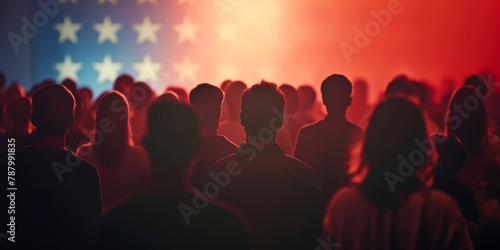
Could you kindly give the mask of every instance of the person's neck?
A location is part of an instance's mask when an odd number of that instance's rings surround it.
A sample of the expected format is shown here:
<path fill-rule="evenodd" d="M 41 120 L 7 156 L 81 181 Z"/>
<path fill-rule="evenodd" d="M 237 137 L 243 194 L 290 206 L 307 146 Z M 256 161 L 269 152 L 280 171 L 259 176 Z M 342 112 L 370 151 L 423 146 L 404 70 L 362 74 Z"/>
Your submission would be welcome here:
<path fill-rule="evenodd" d="M 57 135 L 49 136 L 37 133 L 36 132 L 34 142 L 31 144 L 32 146 L 42 148 L 54 150 L 66 150 L 65 135 L 65 134 L 66 133 Z"/>
<path fill-rule="evenodd" d="M 346 110 L 344 109 L 337 109 L 329 108 L 328 111 L 328 117 L 329 117 L 333 118 L 337 120 L 341 119 L 342 120 L 346 120 Z"/>

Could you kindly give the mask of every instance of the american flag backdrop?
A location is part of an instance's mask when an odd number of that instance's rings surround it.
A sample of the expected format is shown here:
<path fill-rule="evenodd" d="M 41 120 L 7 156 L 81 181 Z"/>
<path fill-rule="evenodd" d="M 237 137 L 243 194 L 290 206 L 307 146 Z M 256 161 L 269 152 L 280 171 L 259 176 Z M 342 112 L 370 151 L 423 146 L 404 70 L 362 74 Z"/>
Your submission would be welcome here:
<path fill-rule="evenodd" d="M 208 82 L 217 85 L 225 79 L 239 79 L 252 84 L 263 78 L 279 83 L 288 83 L 296 86 L 307 83 L 317 87 L 326 76 L 335 72 L 344 74 L 350 78 L 365 77 L 370 85 L 371 101 L 375 101 L 393 76 L 402 73 L 438 84 L 448 77 L 459 83 L 468 75 L 483 70 L 488 70 L 500 75 L 498 60 L 500 53 L 500 2 L 496 0 L 473 2 L 468 1 L 362 0 L 357 1 L 305 0 L 1 0 L 0 5 L 0 71 L 6 72 L 9 81 L 18 80 L 27 88 L 47 78 L 61 80 L 66 77 L 76 79 L 81 86 L 89 86 L 98 94 L 111 88 L 114 77 L 124 72 L 149 83 L 158 92 L 171 85 L 182 86 L 189 89 L 202 82 Z M 40 3 L 58 3 L 58 11 L 48 16 L 45 24 L 37 27 L 37 34 L 19 46 L 20 53 L 15 53 L 7 35 L 13 33 L 22 36 L 23 18 L 32 23 L 38 12 L 45 12 Z M 378 16 L 395 6 L 399 11 L 382 20 Z M 364 33 L 365 39 L 360 46 L 360 33 Z M 346 53 L 345 46 L 352 49 Z"/>

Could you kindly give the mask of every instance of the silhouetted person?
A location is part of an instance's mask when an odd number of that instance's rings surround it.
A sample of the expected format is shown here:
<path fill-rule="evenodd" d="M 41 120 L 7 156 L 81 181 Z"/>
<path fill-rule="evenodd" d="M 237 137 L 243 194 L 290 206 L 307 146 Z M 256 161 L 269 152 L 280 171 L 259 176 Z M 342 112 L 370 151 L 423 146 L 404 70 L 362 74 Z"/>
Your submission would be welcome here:
<path fill-rule="evenodd" d="M 368 100 L 369 98 L 368 86 L 367 82 L 363 79 L 358 79 L 353 82 L 353 100 L 351 105 L 348 109 L 346 115 L 347 119 L 353 123 L 357 125 L 361 124 L 363 118 L 364 118 L 371 112 L 372 108 L 369 104 Z"/>
<path fill-rule="evenodd" d="M 221 114 L 221 106 L 223 98 L 223 92 L 218 88 L 207 83 L 203 83 L 195 87 L 190 93 L 190 103 L 193 110 L 196 114 L 200 123 L 200 129 L 199 133 L 200 137 L 200 146 L 199 153 L 197 157 L 197 163 L 193 173 L 192 182 L 193 180 L 193 186 L 198 186 L 203 169 L 213 164 L 214 162 L 235 152 L 237 148 L 235 144 L 228 140 L 225 136 L 217 134 L 217 130 Z"/>
<path fill-rule="evenodd" d="M 228 88 L 225 94 L 224 107 L 227 107 L 228 119 L 221 122 L 218 129 L 218 133 L 227 137 L 229 140 L 237 145 L 246 141 L 246 135 L 243 127 L 240 121 L 240 116 L 241 98 L 244 92 L 247 88 L 246 84 L 240 81 L 234 81 Z"/>
<path fill-rule="evenodd" d="M 133 114 L 130 119 L 131 128 L 133 136 L 133 141 L 135 145 L 143 146 L 143 137 L 145 136 L 147 124 L 146 123 L 147 112 L 149 108 L 155 99 L 155 94 L 151 88 L 147 83 L 141 82 L 136 82 L 131 89 L 131 93 L 128 99 L 130 106 L 133 111 Z"/>
<path fill-rule="evenodd" d="M 487 129 L 487 114 L 481 97 L 481 93 L 471 87 L 460 87 L 455 93 L 450 103 L 446 123 L 446 130 L 448 135 L 454 135 L 459 138 L 467 150 L 469 158 L 463 168 L 457 173 L 458 179 L 464 183 L 473 190 L 481 217 L 478 226 L 500 225 L 500 210 L 497 197 L 500 183 L 500 143 L 499 139 L 488 134 Z"/>
<path fill-rule="evenodd" d="M 25 95 L 25 91 L 23 87 L 18 83 L 13 81 L 5 91 L 4 93 L 2 102 L 3 102 L 5 106 L 11 100 L 17 97 L 24 97 Z"/>
<path fill-rule="evenodd" d="M 400 98 L 390 98 L 377 106 L 372 116 L 366 132 L 361 161 L 367 170 L 366 176 L 361 184 L 342 188 L 330 201 L 323 221 L 325 237 L 330 237 L 331 242 L 339 243 L 341 249 L 473 249 L 464 219 L 454 200 L 442 192 L 431 190 L 424 185 L 423 175 L 430 167 L 428 144 L 424 119 L 419 109 L 410 101 Z M 419 147 L 419 143 L 426 144 Z"/>
<path fill-rule="evenodd" d="M 168 102 L 180 103 L 179 99 L 176 93 L 171 91 L 167 91 L 167 92 L 161 95 L 156 98 L 155 102 L 167 101 Z"/>
<path fill-rule="evenodd" d="M 275 141 L 275 133 L 282 126 L 285 101 L 275 84 L 262 81 L 244 92 L 241 103 L 241 123 L 245 128 L 248 138 L 246 144 L 241 144 L 237 153 L 227 157 L 217 162 L 205 174 L 203 189 L 206 195 L 211 195 L 211 189 L 215 187 L 219 198 L 240 209 L 248 219 L 255 237 L 252 245 L 257 249 L 313 249 L 317 243 L 316 239 L 320 232 L 321 217 L 323 213 L 324 201 L 312 169 L 304 163 L 286 155 Z"/>
<path fill-rule="evenodd" d="M 222 106 L 223 104 L 221 115 L 221 122 L 227 120 L 228 118 L 228 113 L 227 102 L 225 101 L 224 100 Z M 220 88 L 223 92 L 224 93 L 226 93 L 228 88 L 233 82 L 234 81 L 227 79 L 229 80 L 225 80 L 221 83 Z"/>
<path fill-rule="evenodd" d="M 68 149 L 73 152 L 76 152 L 77 148 L 82 145 L 88 143 L 90 140 L 88 133 L 84 133 L 83 129 L 82 120 L 83 115 L 82 104 L 79 92 L 77 88 L 76 82 L 70 79 L 66 79 L 60 84 L 67 88 L 71 92 L 75 99 L 75 115 L 72 127 L 70 129 L 66 138 L 66 141 Z"/>
<path fill-rule="evenodd" d="M 198 131 L 198 124 L 195 114 L 186 106 L 180 104 L 168 102 L 153 103 L 148 113 L 148 133 L 144 142 L 146 149 L 151 156 L 154 185 L 151 191 L 145 194 L 135 197 L 112 211 L 105 216 L 99 239 L 100 249 L 248 249 L 245 229 L 236 211 L 217 201 L 208 202 L 205 197 L 189 194 L 185 189 L 185 176 L 188 166 L 196 155 L 199 146 Z"/>
<path fill-rule="evenodd" d="M 105 212 L 129 198 L 147 189 L 151 181 L 151 165 L 149 156 L 143 148 L 133 145 L 129 123 L 129 109 L 127 100 L 122 94 L 116 91 L 111 91 L 105 95 L 99 102 L 96 117 L 94 135 L 91 142 L 78 148 L 77 155 L 92 163 L 98 168 L 101 180 L 102 198 L 103 206 Z"/>
<path fill-rule="evenodd" d="M 100 189 L 98 172 L 94 166 L 65 149 L 65 137 L 73 122 L 75 101 L 71 93 L 63 85 L 50 85 L 39 90 L 33 96 L 31 121 L 37 129 L 36 138 L 32 146 L 20 149 L 16 147 L 15 162 L 15 184 L 17 188 L 15 201 L 16 205 L 15 238 L 16 249 L 89 249 L 97 230 L 99 217 L 102 213 Z M 7 171 L 2 171 L 1 176 L 4 184 L 0 192 L 2 197 L 6 197 L 7 177 Z M 6 226 L 8 222 L 5 217 L 9 215 L 5 212 L 1 224 Z M 7 208 L 8 199 L 2 199 L 3 207 Z M 5 158 L 1 165 L 8 166 Z"/>
<path fill-rule="evenodd" d="M 189 105 L 189 101 L 188 92 L 184 89 L 186 88 L 180 87 L 171 86 L 166 89 L 167 93 L 169 91 L 176 93 L 180 103 L 187 105 Z"/>
<path fill-rule="evenodd" d="M 326 106 L 328 113 L 324 120 L 318 122 L 304 127 L 300 130 L 294 152 L 294 156 L 310 165 L 317 173 L 320 186 L 328 199 L 337 190 L 350 182 L 349 171 L 350 152 L 352 148 L 357 142 L 361 140 L 363 132 L 361 128 L 346 120 L 346 111 L 352 101 L 351 95 L 352 89 L 352 83 L 343 75 L 334 74 L 326 78 L 321 85 L 321 91 L 324 105 Z"/>
<path fill-rule="evenodd" d="M 436 106 L 433 102 L 433 89 L 425 83 L 418 81 L 413 80 L 409 82 L 415 97 L 418 101 L 418 106 L 421 110 L 423 112 L 424 118 L 426 122 L 426 126 L 428 134 L 432 134 L 437 133 L 439 127 L 434 121 L 431 116 L 429 110 L 434 108 Z"/>
<path fill-rule="evenodd" d="M 81 103 L 82 113 L 81 122 L 80 122 L 82 127 L 87 130 L 92 130 L 94 127 L 95 122 L 94 117 L 92 110 L 92 105 L 93 93 L 91 89 L 87 87 L 83 87 L 78 90 L 79 95 L 81 99 Z"/>
<path fill-rule="evenodd" d="M 299 129 L 304 125 L 297 117 L 297 113 L 299 106 L 299 102 L 298 93 L 296 89 L 292 86 L 287 84 L 284 84 L 279 87 L 285 98 L 286 103 L 285 108 L 285 115 L 287 122 L 284 127 L 288 132 L 291 140 L 292 150 L 293 152 L 293 147 L 296 141 Z"/>
<path fill-rule="evenodd" d="M 119 76 L 118 76 L 114 83 L 113 88 L 113 90 L 115 90 L 121 93 L 126 97 L 129 98 L 131 90 L 135 82 L 132 76 L 131 76 L 127 74 L 123 74 Z"/>
<path fill-rule="evenodd" d="M 306 85 L 302 85 L 297 89 L 299 100 L 299 108 L 297 114 L 297 118 L 301 123 L 305 125 L 313 123 L 317 121 L 316 117 L 312 114 L 316 101 L 316 93 L 314 89 L 310 86 Z"/>

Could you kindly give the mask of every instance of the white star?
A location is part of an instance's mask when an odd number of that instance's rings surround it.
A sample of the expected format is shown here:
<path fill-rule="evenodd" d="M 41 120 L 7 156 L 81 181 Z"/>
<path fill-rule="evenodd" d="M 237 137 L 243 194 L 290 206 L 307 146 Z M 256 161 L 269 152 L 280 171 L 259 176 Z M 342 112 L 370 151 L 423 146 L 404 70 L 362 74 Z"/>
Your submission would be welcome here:
<path fill-rule="evenodd" d="M 218 34 L 218 40 L 221 42 L 227 41 L 230 42 L 234 42 L 235 40 L 235 36 L 236 30 L 234 26 L 226 22 L 217 27 L 216 30 Z"/>
<path fill-rule="evenodd" d="M 137 4 L 141 5 L 145 3 L 151 3 L 149 4 L 155 5 L 157 2 L 157 0 L 137 0 Z"/>
<path fill-rule="evenodd" d="M 115 5 L 116 4 L 118 3 L 118 0 L 98 0 L 98 4 L 100 4 L 100 5 L 105 3 L 108 2 L 109 2 Z"/>
<path fill-rule="evenodd" d="M 78 42 L 77 32 L 82 28 L 82 24 L 80 23 L 72 23 L 70 16 L 66 16 L 63 23 L 57 23 L 54 25 L 54 29 L 56 29 L 59 33 L 59 43 L 63 43 L 64 41 L 69 40 L 75 44 Z"/>
<path fill-rule="evenodd" d="M 135 24 L 133 25 L 133 29 L 138 33 L 137 44 L 141 44 L 147 40 L 154 44 L 158 41 L 156 34 L 161 28 L 161 24 L 160 23 L 156 23 L 156 24 L 151 22 L 151 18 L 148 16 L 146 16 L 141 24 Z"/>
<path fill-rule="evenodd" d="M 177 1 L 178 5 L 181 5 L 186 2 L 190 4 L 195 4 L 196 2 L 196 0 L 179 0 Z"/>
<path fill-rule="evenodd" d="M 71 57 L 70 55 L 66 55 L 64 61 L 61 63 L 56 63 L 55 65 L 55 69 L 59 72 L 59 76 L 58 79 L 61 80 L 68 78 L 74 80 L 74 81 L 78 81 L 78 74 L 77 76 L 78 71 L 82 69 L 82 63 L 77 63 L 73 62 Z"/>
<path fill-rule="evenodd" d="M 158 72 L 161 68 L 161 64 L 159 63 L 154 63 L 149 55 L 146 55 L 143 59 L 143 61 L 139 63 L 135 63 L 133 66 L 134 70 L 138 72 L 137 80 L 140 81 L 146 81 L 150 80 L 155 83 L 158 79 Z"/>
<path fill-rule="evenodd" d="M 119 23 L 113 23 L 110 17 L 111 16 L 106 16 L 104 19 L 103 23 L 98 23 L 94 24 L 94 28 L 99 34 L 98 40 L 98 44 L 101 44 L 108 40 L 115 45 L 118 41 L 117 33 L 120 29 L 121 31 L 122 25 Z"/>
<path fill-rule="evenodd" d="M 275 79 L 276 75 L 276 67 L 272 64 L 268 62 L 266 62 L 262 64 L 257 68 L 258 78 L 261 79 L 263 78 L 267 80 Z"/>
<path fill-rule="evenodd" d="M 196 34 L 199 30 L 199 29 L 198 25 L 193 25 L 195 24 L 191 23 L 190 19 L 186 17 L 184 19 L 182 24 L 178 24 L 174 25 L 174 30 L 176 30 L 179 34 L 177 41 L 179 43 L 181 43 L 187 40 L 192 42 L 195 43 L 197 39 L 196 38 Z"/>
<path fill-rule="evenodd" d="M 216 69 L 218 72 L 218 80 L 233 79 L 238 79 L 239 77 L 238 73 L 239 69 L 237 66 L 228 62 L 225 62 L 217 67 Z"/>
<path fill-rule="evenodd" d="M 99 73 L 97 81 L 101 85 L 104 81 L 108 80 L 112 82 L 113 81 L 117 78 L 118 73 L 122 68 L 122 63 L 117 63 L 113 62 L 111 56 L 109 55 L 105 55 L 103 62 L 99 63 L 95 63 L 93 64 L 93 68 Z"/>
<path fill-rule="evenodd" d="M 191 80 L 193 83 L 196 79 L 196 74 L 200 67 L 199 65 L 195 64 L 192 63 L 189 57 L 185 57 L 182 63 L 174 63 L 173 68 L 179 73 L 178 77 L 178 81 L 181 82 L 185 80 Z"/>

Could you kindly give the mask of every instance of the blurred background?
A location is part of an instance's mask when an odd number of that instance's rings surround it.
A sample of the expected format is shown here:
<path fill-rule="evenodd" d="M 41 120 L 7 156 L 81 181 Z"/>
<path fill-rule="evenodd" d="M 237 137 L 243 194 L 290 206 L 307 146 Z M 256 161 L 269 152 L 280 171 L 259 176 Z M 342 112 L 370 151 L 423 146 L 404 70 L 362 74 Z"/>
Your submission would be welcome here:
<path fill-rule="evenodd" d="M 394 76 L 402 73 L 434 85 L 437 89 L 462 84 L 465 77 L 473 73 L 490 72 L 500 76 L 500 0 L 473 1 L 461 0 L 424 1 L 414 0 L 339 1 L 335 0 L 142 0 L 1 0 L 0 5 L 0 70 L 6 73 L 8 82 L 17 81 L 27 88 L 47 78 L 52 78 L 59 81 L 70 77 L 81 85 L 92 88 L 96 96 L 112 87 L 113 79 L 121 73 L 128 73 L 140 80 L 146 81 L 158 92 L 162 92 L 169 86 L 183 86 L 190 89 L 202 81 L 218 85 L 225 79 L 239 79 L 252 84 L 263 78 L 279 83 L 288 83 L 295 86 L 307 83 L 317 87 L 326 76 L 335 72 L 344 74 L 353 80 L 361 76 L 368 81 L 370 102 L 374 102 Z"/>

